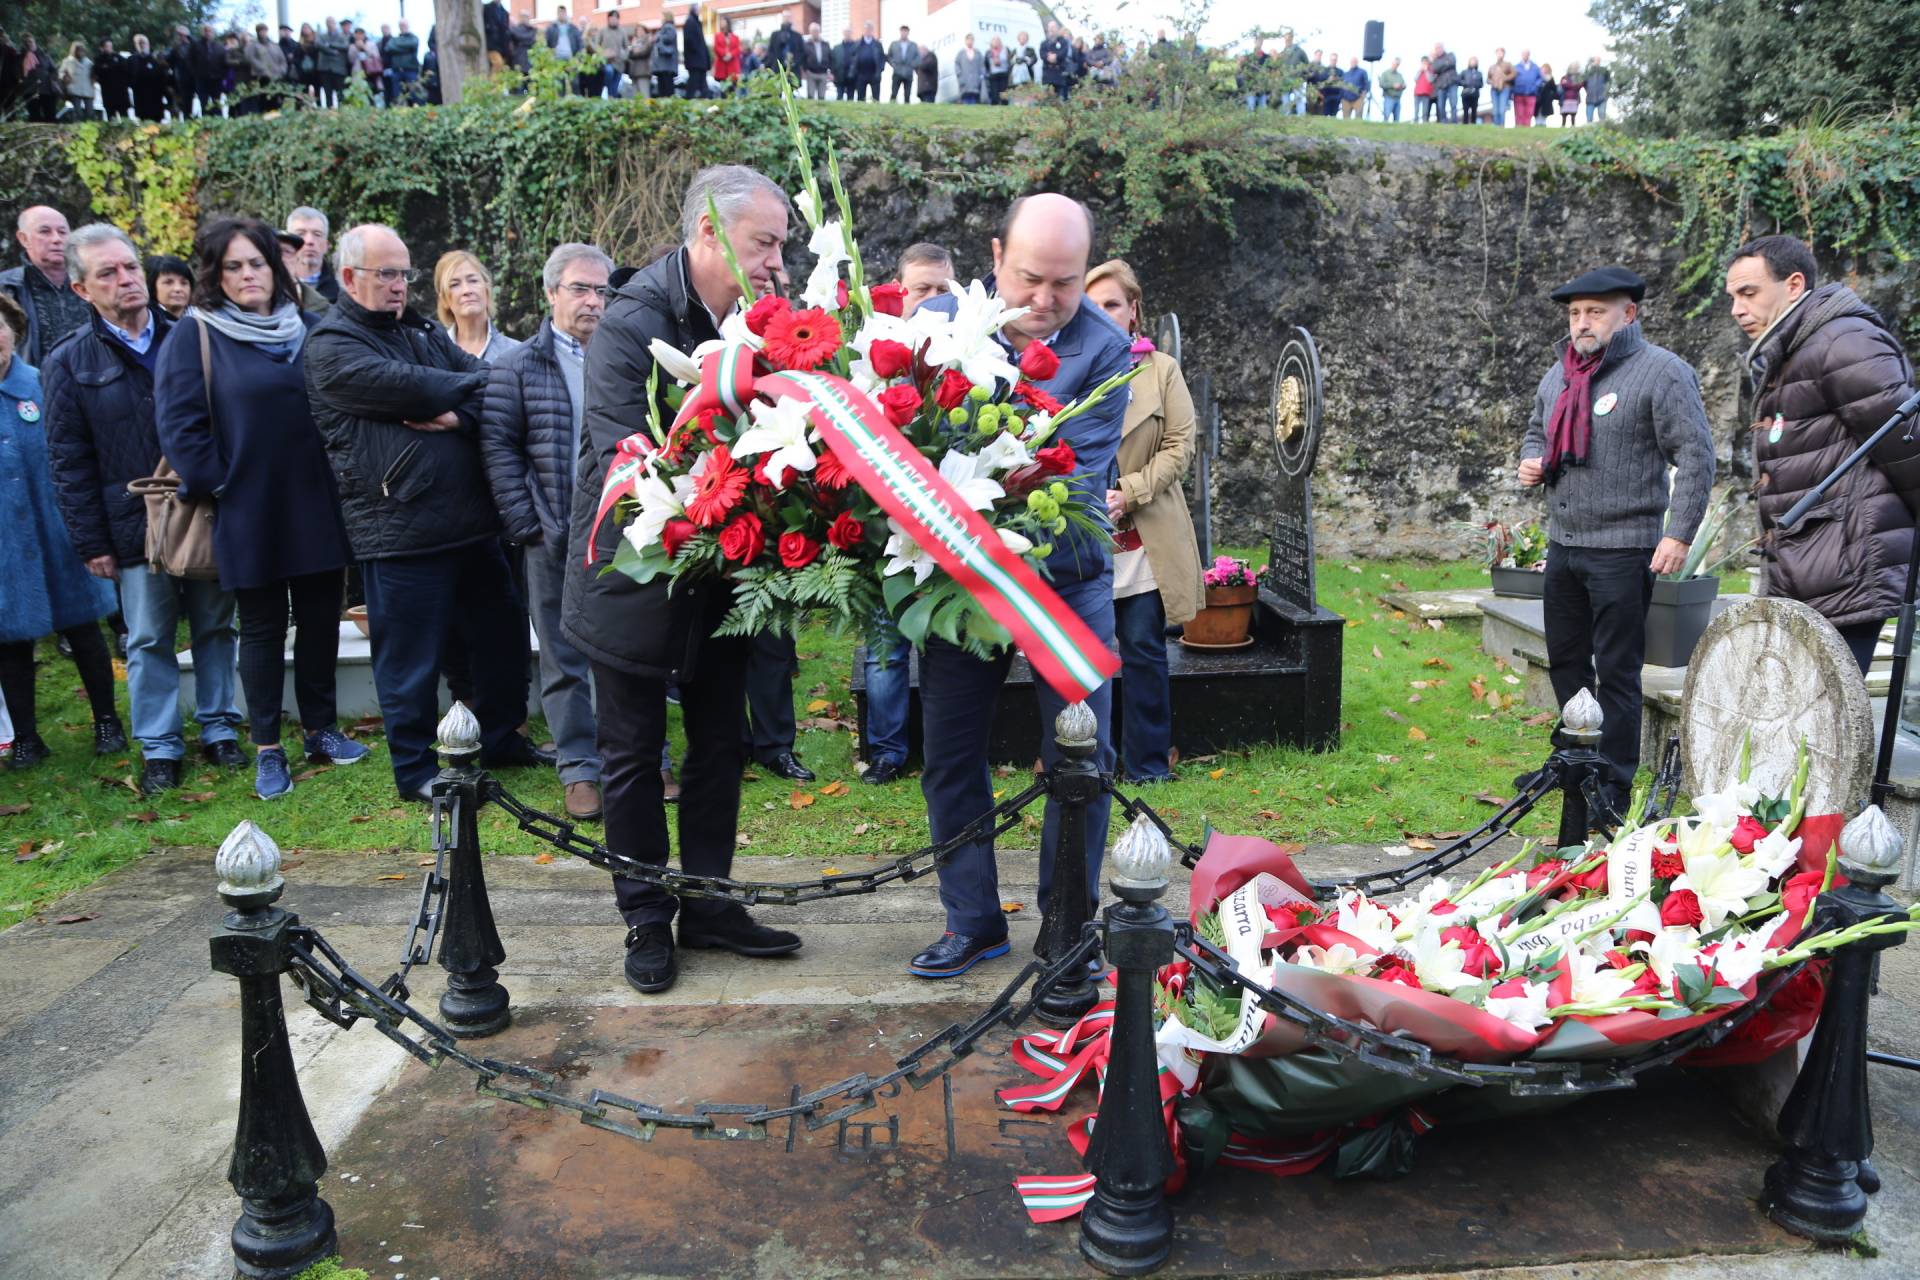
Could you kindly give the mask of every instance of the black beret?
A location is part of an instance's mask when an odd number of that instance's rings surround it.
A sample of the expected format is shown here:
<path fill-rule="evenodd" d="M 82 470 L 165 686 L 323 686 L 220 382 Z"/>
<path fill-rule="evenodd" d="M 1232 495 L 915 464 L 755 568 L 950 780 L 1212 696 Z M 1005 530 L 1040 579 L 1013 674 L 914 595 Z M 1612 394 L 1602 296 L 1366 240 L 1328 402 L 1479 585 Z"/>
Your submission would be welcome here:
<path fill-rule="evenodd" d="M 274 229 L 274 235 L 277 241 L 284 247 L 296 249 L 302 248 L 306 242 L 303 235 L 285 229 Z"/>
<path fill-rule="evenodd" d="M 1616 265 L 1598 268 L 1582 275 L 1554 290 L 1549 297 L 1556 302 L 1567 302 L 1579 297 L 1598 297 L 1623 293 L 1636 303 L 1644 297 L 1647 283 L 1631 270 Z"/>

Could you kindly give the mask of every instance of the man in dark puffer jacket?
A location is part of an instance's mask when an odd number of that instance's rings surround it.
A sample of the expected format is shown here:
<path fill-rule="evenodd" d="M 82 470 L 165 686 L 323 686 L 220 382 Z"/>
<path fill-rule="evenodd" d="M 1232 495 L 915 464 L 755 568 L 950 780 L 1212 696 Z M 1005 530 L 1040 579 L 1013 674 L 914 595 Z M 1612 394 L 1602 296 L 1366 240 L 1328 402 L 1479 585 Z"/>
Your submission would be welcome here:
<path fill-rule="evenodd" d="M 586 348 L 602 318 L 612 261 L 596 246 L 571 242 L 555 248 L 544 266 L 543 282 L 552 313 L 531 340 L 501 358 L 491 369 L 481 415 L 480 449 L 507 539 L 524 547 L 529 604 L 540 645 L 541 700 L 555 744 L 567 815 L 579 821 L 600 820 L 602 759 L 597 747 L 589 661 L 560 631 L 560 609 L 570 545 L 569 527 L 584 405 L 583 380 Z"/>
<path fill-rule="evenodd" d="M 1730 265 L 1726 286 L 1734 319 L 1753 341 L 1747 359 L 1754 396 L 1753 437 L 1768 594 L 1802 601 L 1818 611 L 1842 634 L 1865 673 L 1883 624 L 1900 607 L 1920 498 L 1920 447 L 1893 434 L 1792 530 L 1775 527 L 1781 516 L 1881 425 L 1913 390 L 1913 371 L 1898 339 L 1879 316 L 1842 283 L 1817 286 L 1817 267 L 1809 246 L 1789 236 L 1767 236 L 1740 247 Z"/>
<path fill-rule="evenodd" d="M 475 676 L 484 761 L 491 766 L 553 764 L 516 732 L 526 713 L 527 671 L 519 658 L 526 621 L 498 541 L 500 528 L 481 461 L 476 434 L 488 367 L 457 348 L 442 329 L 407 307 L 407 285 L 416 276 L 406 246 L 390 228 L 370 224 L 349 230 L 338 245 L 339 300 L 306 339 L 305 371 L 312 410 L 337 477 L 349 539 L 362 565 L 375 679 L 397 784 L 404 798 L 426 800 L 436 767 L 431 748 L 438 714 L 438 684 L 449 628 L 460 626 Z"/>

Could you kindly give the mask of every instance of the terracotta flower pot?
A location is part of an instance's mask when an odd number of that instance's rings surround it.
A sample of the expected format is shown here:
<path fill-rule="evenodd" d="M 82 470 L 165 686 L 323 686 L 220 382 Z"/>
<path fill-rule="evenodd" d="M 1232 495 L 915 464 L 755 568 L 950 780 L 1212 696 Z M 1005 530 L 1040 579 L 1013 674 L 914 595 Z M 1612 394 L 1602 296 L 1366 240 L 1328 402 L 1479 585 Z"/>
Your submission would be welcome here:
<path fill-rule="evenodd" d="M 369 636 L 369 623 L 366 605 L 356 605 L 348 608 L 343 615 L 344 619 L 352 623 L 358 630 L 362 636 Z"/>
<path fill-rule="evenodd" d="M 1184 639 L 1195 645 L 1228 645 L 1239 644 L 1247 639 L 1256 595 L 1256 587 L 1245 586 L 1209 586 L 1205 587 L 1206 607 L 1184 625 Z"/>

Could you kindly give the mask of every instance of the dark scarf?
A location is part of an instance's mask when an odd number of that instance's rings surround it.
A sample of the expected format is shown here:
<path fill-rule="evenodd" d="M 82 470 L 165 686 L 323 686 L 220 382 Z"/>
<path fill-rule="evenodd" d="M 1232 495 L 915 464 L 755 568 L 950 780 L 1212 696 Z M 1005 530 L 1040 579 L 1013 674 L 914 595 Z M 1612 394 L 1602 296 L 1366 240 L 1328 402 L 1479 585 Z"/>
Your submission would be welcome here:
<path fill-rule="evenodd" d="M 1582 356 L 1570 342 L 1562 357 L 1564 384 L 1555 403 L 1548 426 L 1544 479 L 1549 484 L 1554 484 L 1568 466 L 1585 466 L 1592 433 L 1591 400 L 1591 379 L 1605 356 L 1605 347 L 1589 356 Z"/>

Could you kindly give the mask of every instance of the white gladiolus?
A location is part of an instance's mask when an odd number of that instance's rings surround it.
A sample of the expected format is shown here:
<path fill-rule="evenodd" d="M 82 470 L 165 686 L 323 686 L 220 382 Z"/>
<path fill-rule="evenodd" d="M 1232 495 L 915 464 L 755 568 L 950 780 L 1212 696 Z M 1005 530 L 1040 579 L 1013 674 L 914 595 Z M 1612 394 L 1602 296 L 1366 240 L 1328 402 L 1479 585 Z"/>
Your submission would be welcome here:
<path fill-rule="evenodd" d="M 1476 985 L 1480 980 L 1463 973 L 1464 954 L 1460 943 L 1452 941 L 1441 942 L 1439 928 L 1426 928 L 1418 931 L 1412 940 L 1413 965 L 1415 974 L 1423 987 L 1449 994 L 1463 987 Z"/>
<path fill-rule="evenodd" d="M 1676 969 L 1682 966 L 1700 964 L 1698 936 L 1692 928 L 1685 926 L 1669 926 L 1659 931 L 1651 942 L 1635 942 L 1630 953 L 1642 955 L 1660 980 L 1664 990 L 1671 990 Z"/>
<path fill-rule="evenodd" d="M 1351 892 L 1340 899 L 1335 922 L 1338 929 L 1383 952 L 1392 950 L 1395 945 L 1395 923 L 1389 912 L 1356 892 Z"/>
<path fill-rule="evenodd" d="M 1363 957 L 1346 943 L 1336 943 L 1330 949 L 1311 944 L 1303 945 L 1294 952 L 1291 963 L 1333 974 L 1366 973 L 1374 964 L 1372 957 Z"/>
<path fill-rule="evenodd" d="M 1614 968 L 1601 956 L 1581 948 L 1575 948 L 1567 956 L 1571 981 L 1571 1004 L 1604 1004 L 1624 998 L 1635 986 L 1635 979 L 1620 976 L 1622 971 Z"/>
<path fill-rule="evenodd" d="M 1776 830 L 1769 832 L 1756 842 L 1749 858 L 1750 865 L 1764 873 L 1770 879 L 1777 878 L 1794 864 L 1802 844 L 1799 838 L 1790 838 Z"/>
<path fill-rule="evenodd" d="M 1489 996 L 1483 1005 L 1486 1012 L 1523 1030 L 1530 1031 L 1550 1024 L 1552 1020 L 1547 1013 L 1549 1007 L 1549 990 L 1547 985 L 1527 982 L 1519 995 Z"/>

